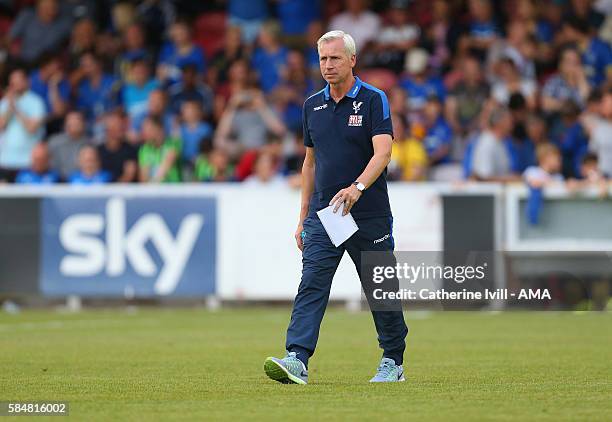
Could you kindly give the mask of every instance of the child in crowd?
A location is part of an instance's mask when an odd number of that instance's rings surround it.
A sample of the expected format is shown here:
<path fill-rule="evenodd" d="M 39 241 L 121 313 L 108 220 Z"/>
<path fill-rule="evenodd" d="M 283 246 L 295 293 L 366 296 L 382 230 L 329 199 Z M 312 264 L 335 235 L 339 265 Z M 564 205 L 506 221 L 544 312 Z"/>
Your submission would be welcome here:
<path fill-rule="evenodd" d="M 562 161 L 561 154 L 558 148 L 552 144 L 549 143 L 538 146 L 536 153 L 538 166 L 531 166 L 527 168 L 523 174 L 524 179 L 528 186 L 529 190 L 529 195 L 527 203 L 527 217 L 530 224 L 536 225 L 539 223 L 541 211 L 543 204 L 543 188 L 551 183 L 563 181 L 563 177 L 560 173 L 562 165 Z"/>
<path fill-rule="evenodd" d="M 203 138 L 207 138 L 212 136 L 213 131 L 212 127 L 209 123 L 202 120 L 203 113 L 201 104 L 197 101 L 193 100 L 183 101 L 181 108 L 181 118 L 182 122 L 180 128 L 180 136 L 183 144 L 182 157 L 185 162 L 193 163 L 196 159 L 200 150 L 200 143 Z"/>
<path fill-rule="evenodd" d="M 181 152 L 181 144 L 180 140 L 172 138 L 166 138 L 162 121 L 158 118 L 152 117 L 147 117 L 143 123 L 142 132 L 144 143 L 140 148 L 138 154 L 138 162 L 140 169 L 140 181 L 158 183 L 162 182 L 171 183 L 176 183 L 181 181 L 181 172 L 179 163 Z"/>
<path fill-rule="evenodd" d="M 406 120 L 402 115 L 397 114 L 393 114 L 392 119 L 395 135 L 396 142 L 393 143 L 391 161 L 389 165 L 390 177 L 395 180 L 416 181 L 421 181 L 425 179 L 428 161 L 427 153 L 423 145 L 423 140 L 425 136 L 425 128 L 419 124 L 413 124 L 409 132 L 405 132 Z"/>
<path fill-rule="evenodd" d="M 195 161 L 194 176 L 197 181 L 206 182 L 231 182 L 235 180 L 235 168 L 230 162 L 230 158 L 226 151 L 220 148 L 209 149 L 208 147 L 209 151 L 202 151 Z M 206 142 L 205 145 L 210 145 L 210 142 Z"/>

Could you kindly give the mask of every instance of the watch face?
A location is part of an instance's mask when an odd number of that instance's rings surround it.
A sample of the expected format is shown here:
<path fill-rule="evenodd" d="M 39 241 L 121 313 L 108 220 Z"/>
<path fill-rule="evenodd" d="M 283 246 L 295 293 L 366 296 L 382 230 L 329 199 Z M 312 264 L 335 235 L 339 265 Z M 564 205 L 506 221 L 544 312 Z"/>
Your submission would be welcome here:
<path fill-rule="evenodd" d="M 356 185 L 358 190 L 363 192 L 365 189 L 365 185 L 362 183 L 357 183 Z"/>

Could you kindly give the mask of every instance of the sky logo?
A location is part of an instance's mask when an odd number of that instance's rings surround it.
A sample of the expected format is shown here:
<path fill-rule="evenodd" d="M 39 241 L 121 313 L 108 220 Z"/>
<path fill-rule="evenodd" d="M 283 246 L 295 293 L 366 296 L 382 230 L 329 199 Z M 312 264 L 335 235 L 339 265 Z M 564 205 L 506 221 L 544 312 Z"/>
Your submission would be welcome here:
<path fill-rule="evenodd" d="M 138 295 L 147 296 L 178 294 L 187 295 L 211 293 L 214 288 L 215 246 L 215 203 L 213 198 L 135 198 L 128 200 L 119 197 L 103 198 L 48 198 L 43 201 L 43 261 L 42 288 L 46 293 L 121 295 L 128 286 Z"/>

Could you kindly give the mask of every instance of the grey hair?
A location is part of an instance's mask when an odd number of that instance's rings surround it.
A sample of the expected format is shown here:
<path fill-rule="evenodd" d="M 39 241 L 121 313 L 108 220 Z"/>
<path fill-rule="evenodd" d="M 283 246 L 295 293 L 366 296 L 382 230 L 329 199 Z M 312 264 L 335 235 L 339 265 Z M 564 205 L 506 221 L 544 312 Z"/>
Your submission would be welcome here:
<path fill-rule="evenodd" d="M 349 58 L 356 54 L 356 48 L 354 39 L 351 35 L 340 30 L 333 30 L 335 31 L 330 31 L 321 36 L 317 42 L 317 49 L 320 50 L 321 45 L 332 40 L 337 39 L 342 39 L 345 47 L 345 51 Z"/>

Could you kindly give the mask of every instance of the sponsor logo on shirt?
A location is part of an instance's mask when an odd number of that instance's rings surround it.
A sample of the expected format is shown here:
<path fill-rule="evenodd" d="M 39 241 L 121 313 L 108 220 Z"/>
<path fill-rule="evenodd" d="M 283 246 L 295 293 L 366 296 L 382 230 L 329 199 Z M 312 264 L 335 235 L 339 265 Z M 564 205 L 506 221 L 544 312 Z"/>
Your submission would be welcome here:
<path fill-rule="evenodd" d="M 318 106 L 313 108 L 313 111 L 317 111 L 327 108 L 328 105 L 326 104 L 322 104 L 324 105 Z"/>
<path fill-rule="evenodd" d="M 348 122 L 348 126 L 362 126 L 363 115 L 350 115 L 349 118 Z"/>

